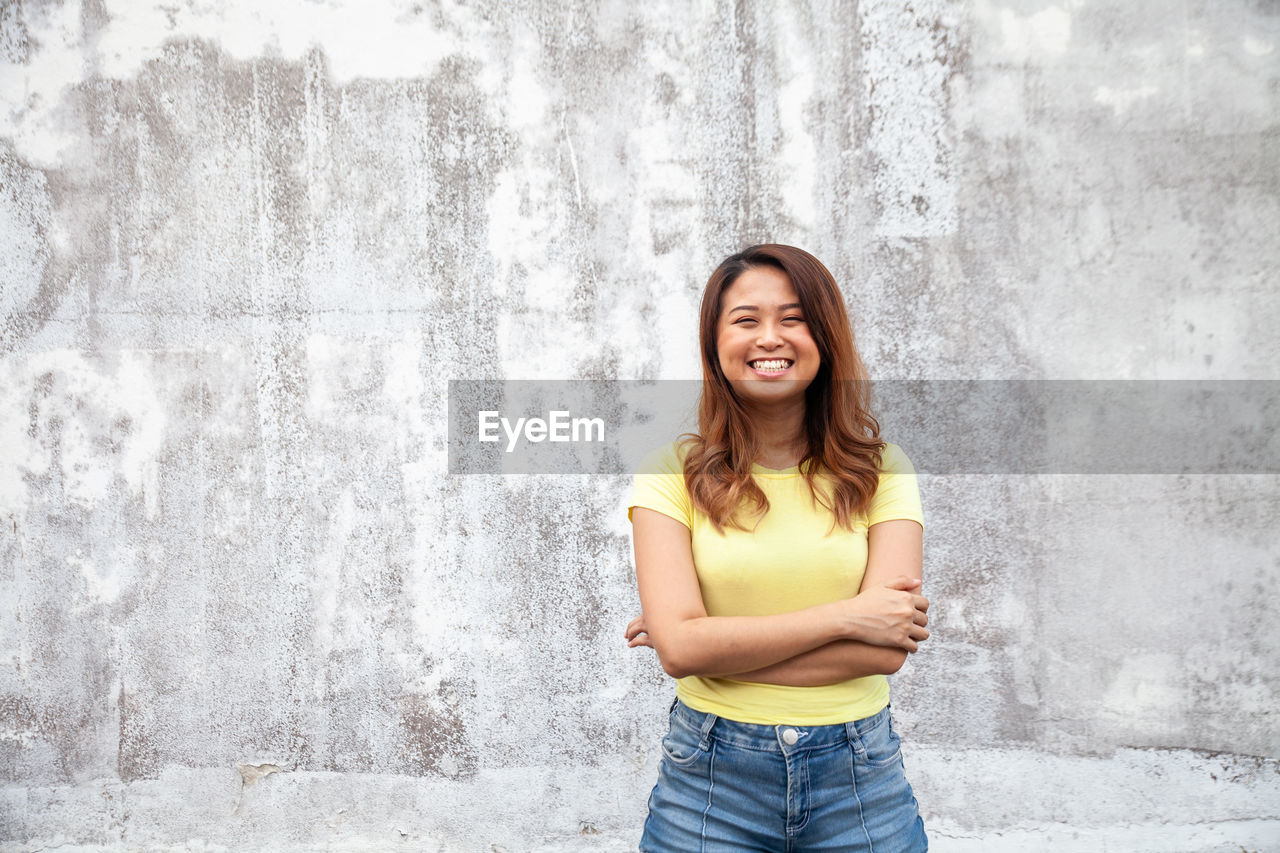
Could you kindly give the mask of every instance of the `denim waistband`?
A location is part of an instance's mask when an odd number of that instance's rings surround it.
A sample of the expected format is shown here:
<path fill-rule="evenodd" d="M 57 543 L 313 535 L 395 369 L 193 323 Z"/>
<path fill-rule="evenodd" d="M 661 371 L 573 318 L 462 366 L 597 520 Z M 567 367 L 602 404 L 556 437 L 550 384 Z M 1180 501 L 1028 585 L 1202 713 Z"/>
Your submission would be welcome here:
<path fill-rule="evenodd" d="M 788 724 L 768 725 L 740 722 L 720 717 L 713 713 L 698 711 L 676 698 L 672 706 L 672 714 L 679 716 L 688 727 L 700 733 L 700 744 L 704 747 L 712 740 L 747 749 L 788 753 L 825 748 L 844 743 L 852 743 L 857 751 L 862 751 L 862 737 L 880 726 L 890 725 L 890 706 L 886 705 L 882 710 L 866 718 L 844 723 L 821 725 L 798 725 Z"/>

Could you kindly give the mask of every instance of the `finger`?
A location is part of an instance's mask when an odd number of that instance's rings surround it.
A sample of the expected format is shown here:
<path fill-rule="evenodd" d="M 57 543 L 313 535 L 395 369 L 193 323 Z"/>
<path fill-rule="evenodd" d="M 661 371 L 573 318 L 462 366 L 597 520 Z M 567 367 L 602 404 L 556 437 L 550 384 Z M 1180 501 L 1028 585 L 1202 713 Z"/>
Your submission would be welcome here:
<path fill-rule="evenodd" d="M 911 578 L 904 576 L 900 576 L 887 584 L 887 588 L 905 591 L 918 587 L 922 584 L 922 580 L 918 578 Z"/>
<path fill-rule="evenodd" d="M 912 600 L 913 605 L 918 611 L 925 612 L 928 610 L 930 602 L 927 598 L 921 595 L 913 595 Z"/>
<path fill-rule="evenodd" d="M 914 612 L 914 621 L 916 625 L 923 626 L 928 624 L 928 615 L 922 611 L 918 610 Z"/>

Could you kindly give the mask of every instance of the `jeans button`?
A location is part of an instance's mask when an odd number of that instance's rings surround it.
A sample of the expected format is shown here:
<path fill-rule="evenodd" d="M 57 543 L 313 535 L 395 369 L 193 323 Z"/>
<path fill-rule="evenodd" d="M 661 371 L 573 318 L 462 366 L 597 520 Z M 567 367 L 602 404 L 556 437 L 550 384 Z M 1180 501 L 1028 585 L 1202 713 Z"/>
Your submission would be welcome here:
<path fill-rule="evenodd" d="M 781 734 L 782 739 L 786 745 L 793 745 L 798 741 L 799 736 L 796 730 L 792 728 L 784 728 Z"/>

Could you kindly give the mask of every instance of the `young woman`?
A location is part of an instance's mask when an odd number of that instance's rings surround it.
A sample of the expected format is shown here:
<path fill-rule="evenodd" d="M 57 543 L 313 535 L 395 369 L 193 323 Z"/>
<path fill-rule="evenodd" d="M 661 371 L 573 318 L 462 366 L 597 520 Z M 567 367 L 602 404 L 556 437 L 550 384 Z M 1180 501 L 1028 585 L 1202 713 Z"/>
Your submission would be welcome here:
<path fill-rule="evenodd" d="M 679 680 L 640 846 L 641 851 L 924 851 L 928 844 L 890 719 L 887 677 L 927 638 L 927 600 L 921 592 L 922 513 L 913 468 L 901 450 L 880 440 L 842 297 L 831 274 L 816 258 L 797 248 L 770 244 L 751 247 L 726 259 L 709 278 L 699 318 L 703 376 L 698 433 L 651 454 L 637 475 L 630 509 L 642 614 L 625 629 L 630 646 L 655 648 L 665 672 Z"/>

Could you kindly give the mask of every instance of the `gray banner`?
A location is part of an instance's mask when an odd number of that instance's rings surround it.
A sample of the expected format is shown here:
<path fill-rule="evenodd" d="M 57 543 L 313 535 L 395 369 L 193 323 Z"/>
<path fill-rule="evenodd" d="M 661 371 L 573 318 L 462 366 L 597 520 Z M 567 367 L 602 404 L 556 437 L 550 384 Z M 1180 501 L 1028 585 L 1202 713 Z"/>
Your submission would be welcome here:
<path fill-rule="evenodd" d="M 921 380 L 872 382 L 873 411 L 881 422 L 881 436 L 903 448 L 922 474 L 1280 474 L 1280 381 Z M 648 452 L 694 430 L 701 382 L 608 380 L 544 381 L 453 380 L 449 385 L 449 472 L 457 474 L 581 474 L 630 475 Z"/>

